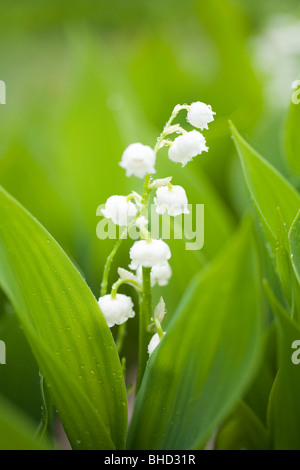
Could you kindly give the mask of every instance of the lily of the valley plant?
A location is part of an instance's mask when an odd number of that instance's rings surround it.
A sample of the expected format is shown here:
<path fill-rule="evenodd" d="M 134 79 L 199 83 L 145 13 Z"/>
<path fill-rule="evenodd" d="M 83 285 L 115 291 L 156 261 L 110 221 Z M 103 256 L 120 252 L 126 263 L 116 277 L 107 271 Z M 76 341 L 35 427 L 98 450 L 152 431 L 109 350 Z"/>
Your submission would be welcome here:
<path fill-rule="evenodd" d="M 187 111 L 187 121 L 193 126 L 201 130 L 208 129 L 208 124 L 214 120 L 214 113 L 210 105 L 198 101 L 188 105 L 176 105 L 153 149 L 141 143 L 134 143 L 128 146 L 123 153 L 120 165 L 125 170 L 128 177 L 133 175 L 144 180 L 142 195 L 134 191 L 127 195 L 114 195 L 109 197 L 102 212 L 104 216 L 123 228 L 120 238 L 108 258 L 105 266 L 101 289 L 101 296 L 98 303 L 109 327 L 121 324 L 117 344 L 120 351 L 125 330 L 124 325 L 127 320 L 135 316 L 132 298 L 118 292 L 120 287 L 125 284 L 132 286 L 137 292 L 139 296 L 139 352 L 137 390 L 139 389 L 143 376 L 147 360 L 147 351 L 150 356 L 165 335 L 162 326 L 162 322 L 166 313 L 165 304 L 162 298 L 154 310 L 152 303 L 152 287 L 156 284 L 163 286 L 167 284 L 172 274 L 172 270 L 169 261 L 171 257 L 170 247 L 163 240 L 151 238 L 149 227 L 151 223 L 149 219 L 149 202 L 151 194 L 155 190 L 154 202 L 157 214 L 168 214 L 173 217 L 188 213 L 188 199 L 184 188 L 173 183 L 172 176 L 163 176 L 158 179 L 154 179 L 156 158 L 160 149 L 167 145 L 169 159 L 183 167 L 194 158 L 208 151 L 205 138 L 202 133 L 197 130 L 187 131 L 174 121 L 180 111 Z M 116 252 L 129 229 L 135 225 L 139 230 L 140 240 L 136 241 L 130 249 L 130 271 L 120 267 L 118 270 L 119 278 L 113 285 L 110 293 L 107 293 L 108 279 L 111 263 Z"/>

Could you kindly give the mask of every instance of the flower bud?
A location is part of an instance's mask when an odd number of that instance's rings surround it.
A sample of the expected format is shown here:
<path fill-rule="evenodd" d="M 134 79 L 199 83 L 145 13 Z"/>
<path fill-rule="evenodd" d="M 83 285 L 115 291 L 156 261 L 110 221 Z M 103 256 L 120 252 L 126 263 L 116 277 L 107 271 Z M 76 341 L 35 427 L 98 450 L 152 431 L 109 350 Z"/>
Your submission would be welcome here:
<path fill-rule="evenodd" d="M 160 342 L 161 338 L 160 340 L 159 336 L 158 333 L 154 334 L 150 341 L 148 347 L 148 351 L 150 357 L 151 355 Z M 165 331 L 164 334 L 165 336 Z"/>
<path fill-rule="evenodd" d="M 161 324 L 163 320 L 166 313 L 166 306 L 163 297 L 161 297 L 160 300 L 157 305 L 154 312 L 154 319 L 159 321 L 160 325 Z"/>

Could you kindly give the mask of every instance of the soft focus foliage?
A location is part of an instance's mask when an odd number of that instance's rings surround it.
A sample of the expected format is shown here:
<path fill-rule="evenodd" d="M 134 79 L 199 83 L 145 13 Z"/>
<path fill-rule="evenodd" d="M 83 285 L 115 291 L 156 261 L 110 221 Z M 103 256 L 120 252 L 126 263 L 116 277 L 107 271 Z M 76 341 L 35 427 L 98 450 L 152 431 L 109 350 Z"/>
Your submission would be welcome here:
<path fill-rule="evenodd" d="M 2 1 L 0 23 L 1 80 L 6 81 L 7 105 L 0 105 L 0 186 L 0 285 L 0 339 L 7 343 L 7 365 L 0 365 L 0 434 L 7 435 L 2 448 L 49 448 L 49 442 L 33 440 L 33 432 L 41 418 L 40 370 L 46 378 L 63 425 L 74 448 L 125 447 L 126 399 L 121 367 L 106 323 L 97 317 L 97 305 L 92 294 L 98 298 L 104 263 L 114 241 L 97 239 L 96 228 L 102 214 L 96 210 L 112 194 L 127 194 L 142 183 L 136 177 L 125 178 L 119 163 L 125 147 L 136 141 L 152 146 L 176 103 L 207 102 L 217 114 L 206 135 L 209 150 L 183 167 L 168 160 L 166 148 L 156 158 L 157 177 L 173 176 L 172 183 L 184 187 L 190 204 L 205 204 L 205 242 L 202 251 L 185 251 L 185 240 L 170 240 L 172 277 L 163 294 L 167 309 L 164 327 L 168 332 L 151 356 L 133 416 L 127 445 L 132 448 L 202 448 L 217 428 L 216 448 L 300 448 L 300 411 L 299 406 L 300 368 L 290 362 L 291 339 L 300 339 L 300 237 L 299 233 L 300 185 L 300 105 L 292 104 L 292 82 L 300 78 L 299 52 L 290 36 L 300 36 L 300 8 L 298 0 L 278 1 L 239 0 L 93 1 Z M 127 370 L 134 371 L 137 352 L 137 316 L 130 322 L 122 353 L 127 359 Z M 124 242 L 113 263 L 113 274 L 118 266 L 128 267 L 130 242 Z M 160 395 L 152 400 L 158 381 L 174 409 L 161 409 Z M 160 300 L 161 288 L 154 286 L 154 305 Z M 169 389 L 168 367 L 176 369 Z M 261 294 L 263 277 L 267 279 L 265 300 Z M 155 434 L 159 418 L 164 433 Z M 186 433 L 181 427 L 185 413 Z M 272 47 L 278 42 L 286 48 Z M 160 362 L 161 354 L 169 359 Z"/>

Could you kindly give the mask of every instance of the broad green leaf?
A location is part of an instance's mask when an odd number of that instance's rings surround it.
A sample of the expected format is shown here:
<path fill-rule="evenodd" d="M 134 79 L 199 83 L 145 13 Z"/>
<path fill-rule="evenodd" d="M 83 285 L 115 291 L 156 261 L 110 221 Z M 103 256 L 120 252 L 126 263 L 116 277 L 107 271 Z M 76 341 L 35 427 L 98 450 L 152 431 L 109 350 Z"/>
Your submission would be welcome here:
<path fill-rule="evenodd" d="M 14 306 L 42 373 L 50 388 L 53 399 L 73 448 L 122 448 L 124 444 L 127 418 L 126 393 L 121 367 L 112 336 L 94 298 L 86 284 L 63 251 L 51 236 L 33 217 L 2 189 L 0 189 L 0 285 Z"/>
<path fill-rule="evenodd" d="M 300 450 L 300 403 L 299 399 L 300 393 L 300 364 L 293 363 L 292 356 L 295 351 L 293 348 L 293 343 L 300 340 L 300 328 L 289 316 L 278 301 L 267 283 L 265 283 L 267 293 L 270 305 L 278 322 L 279 340 L 279 368 L 270 397 L 268 413 L 268 423 L 272 439 L 272 445 L 275 450 Z"/>
<path fill-rule="evenodd" d="M 211 434 L 230 411 L 245 389 L 255 370 L 260 348 L 260 331 L 261 297 L 258 282 L 259 276 L 253 249 L 249 225 L 245 224 L 237 236 L 233 237 L 230 246 L 205 270 L 195 278 L 167 328 L 167 333 L 149 360 L 140 391 L 138 395 L 129 432 L 128 447 L 132 449 L 196 449 L 203 446 Z"/>
<path fill-rule="evenodd" d="M 38 371 L 38 367 L 34 357 L 22 330 L 17 316 L 9 303 L 6 299 L 2 306 L 0 300 L 0 339 L 5 342 L 8 359 L 8 366 L 0 367 L 0 394 L 23 411 L 28 416 L 37 423 L 39 422 L 41 413 L 41 398 Z M 20 383 L 22 383 L 22 393 L 20 393 Z"/>
<path fill-rule="evenodd" d="M 254 378 L 246 394 L 243 399 L 245 403 L 255 414 L 264 426 L 266 426 L 267 420 L 267 412 L 270 392 L 272 388 L 277 371 L 277 345 L 276 328 L 273 322 L 266 331 L 263 336 L 262 343 L 262 353 L 260 358 L 260 362 L 257 373 Z"/>
<path fill-rule="evenodd" d="M 286 225 L 288 231 L 300 207 L 300 197 L 298 193 L 282 175 L 271 165 L 266 161 L 255 151 L 250 146 L 239 134 L 232 124 L 232 132 L 235 144 L 237 148 L 241 162 L 248 190 L 260 217 L 262 220 L 267 233 L 268 240 L 274 245 L 277 233 L 277 208 L 279 207 L 283 219 Z"/>
<path fill-rule="evenodd" d="M 245 402 L 241 401 L 237 407 L 227 420 L 218 435 L 216 441 L 215 450 L 268 450 L 270 447 L 269 437 L 266 429 L 256 415 Z"/>
<path fill-rule="evenodd" d="M 10 404 L 7 400 L 0 396 L 0 450 L 44 450 L 52 448 L 45 440 L 39 440 L 34 438 L 35 430 L 33 423 L 15 407 Z"/>
<path fill-rule="evenodd" d="M 287 159 L 291 167 L 296 173 L 300 173 L 300 136 L 299 134 L 300 122 L 299 89 L 295 91 L 295 97 L 298 101 L 298 104 L 294 103 L 291 103 L 290 109 L 286 126 L 285 139 L 285 144 Z"/>

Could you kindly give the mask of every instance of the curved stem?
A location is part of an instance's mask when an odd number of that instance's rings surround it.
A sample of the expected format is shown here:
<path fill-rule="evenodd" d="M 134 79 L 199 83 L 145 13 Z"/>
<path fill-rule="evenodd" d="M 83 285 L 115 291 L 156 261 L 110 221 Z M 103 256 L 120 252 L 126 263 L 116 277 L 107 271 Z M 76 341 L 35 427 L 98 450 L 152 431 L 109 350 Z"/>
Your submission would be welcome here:
<path fill-rule="evenodd" d="M 174 132 L 176 132 L 176 130 L 183 131 L 185 131 L 178 125 L 171 126 L 175 129 L 170 128 L 173 121 L 176 117 L 179 112 L 184 109 L 186 110 L 190 109 L 188 105 L 177 105 L 173 110 L 173 111 L 162 132 L 160 135 L 154 148 L 154 152 L 157 153 L 160 148 L 160 146 L 166 136 Z"/>
<path fill-rule="evenodd" d="M 108 278 L 111 265 L 115 255 L 117 252 L 123 240 L 127 238 L 127 233 L 134 224 L 140 213 L 138 213 L 128 226 L 123 231 L 120 237 L 114 246 L 111 252 L 107 258 L 104 268 L 102 280 L 101 285 L 100 297 L 101 297 L 107 294 Z"/>
<path fill-rule="evenodd" d="M 120 279 L 112 285 L 111 295 L 113 299 L 116 295 L 119 288 L 122 284 L 127 284 L 133 286 L 138 291 L 142 290 L 141 289 L 141 286 L 139 282 L 136 280 L 128 278 L 129 279 Z"/>
<path fill-rule="evenodd" d="M 104 268 L 103 276 L 101 286 L 101 290 L 100 295 L 101 297 L 107 294 L 108 278 L 111 265 L 112 261 L 124 238 L 120 237 L 118 241 L 116 243 L 113 249 L 107 258 Z"/>

